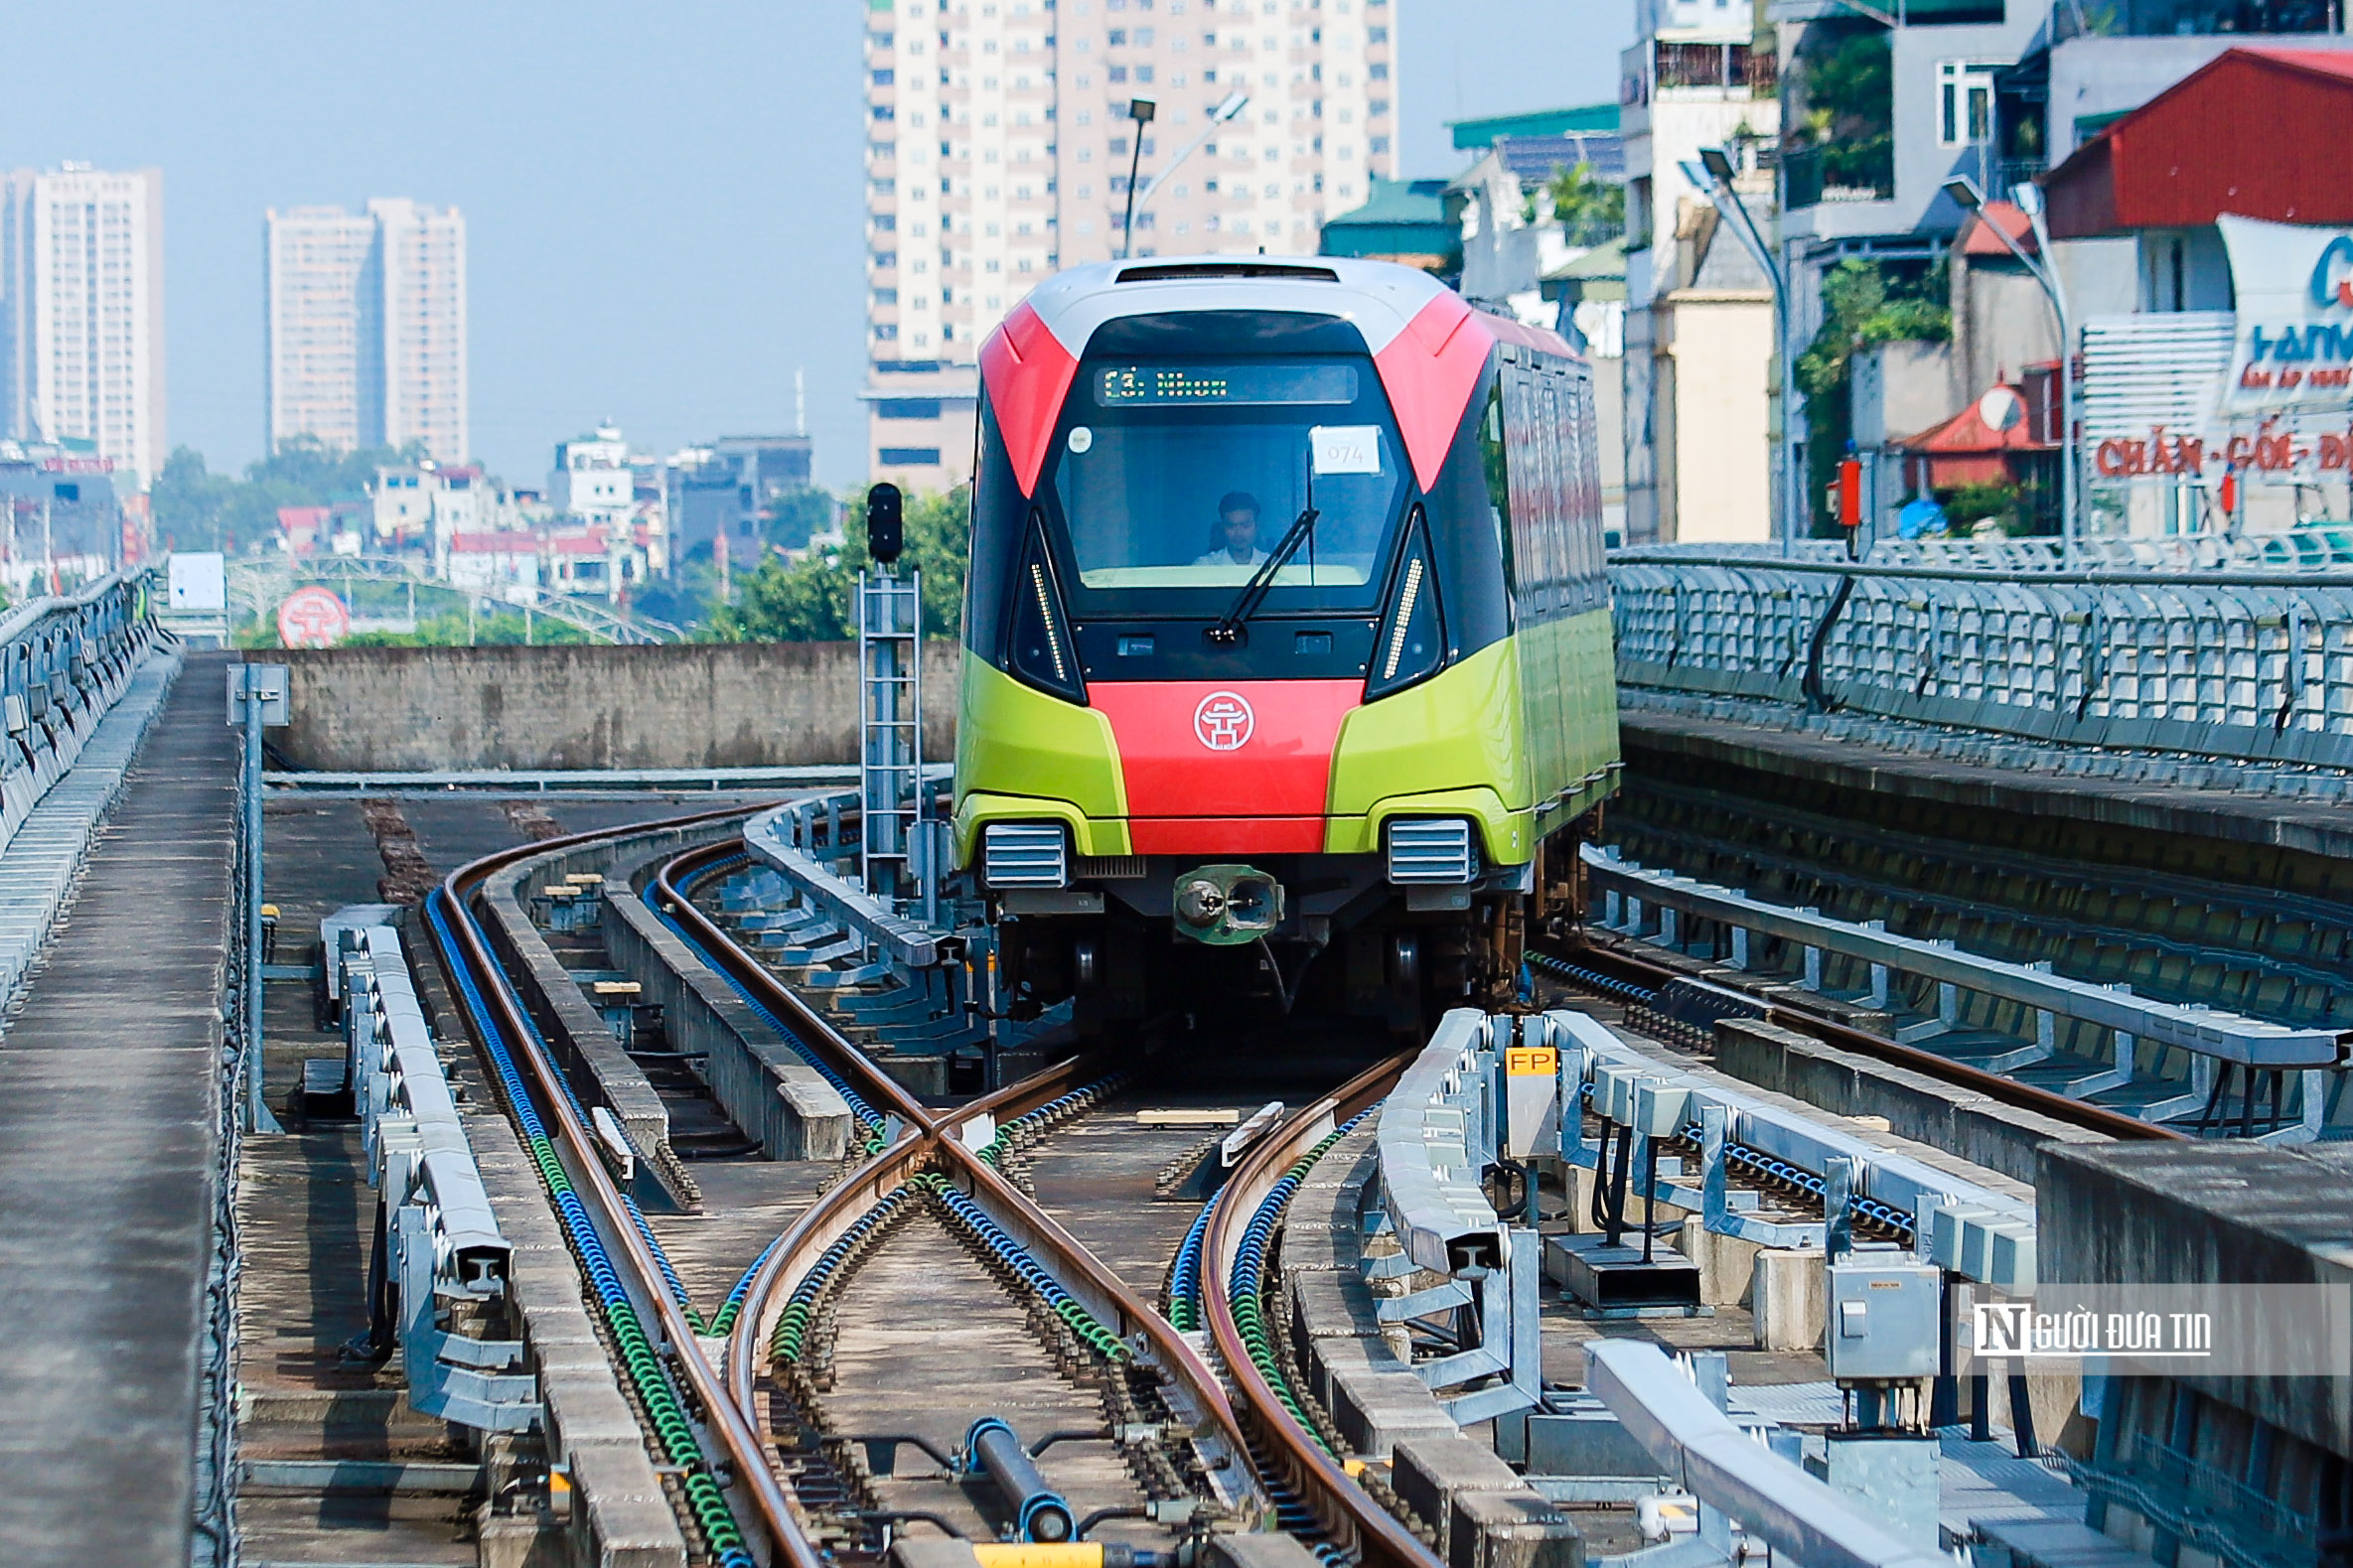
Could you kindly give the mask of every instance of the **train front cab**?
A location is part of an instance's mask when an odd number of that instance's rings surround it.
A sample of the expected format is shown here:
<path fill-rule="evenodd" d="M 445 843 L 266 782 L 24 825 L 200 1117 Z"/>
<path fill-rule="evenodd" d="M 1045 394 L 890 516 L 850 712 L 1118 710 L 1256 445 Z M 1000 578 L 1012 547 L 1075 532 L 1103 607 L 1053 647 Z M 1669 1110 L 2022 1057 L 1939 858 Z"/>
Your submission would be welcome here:
<path fill-rule="evenodd" d="M 1401 329 L 1382 343 L 1293 283 L 1266 286 L 1283 310 L 1142 309 L 1103 321 L 1047 389 L 1034 384 L 1059 346 L 1036 317 L 1017 312 L 985 354 L 956 784 L 957 858 L 998 910 L 1007 982 L 1032 1007 L 1076 996 L 1082 1025 L 1238 1003 L 1385 1016 L 1395 1028 L 1511 978 L 1544 840 L 1566 838 L 1616 784 L 1617 739 L 1588 367 L 1556 340 L 1475 313 L 1409 273 L 1422 293 Z M 1255 536 L 1222 535 L 1235 495 L 1254 503 Z M 1278 570 L 1260 570 L 1310 505 L 1317 515 Z M 1555 844 L 1549 881 L 1573 883 L 1573 860 Z M 1237 616 L 1255 579 L 1263 596 Z"/>

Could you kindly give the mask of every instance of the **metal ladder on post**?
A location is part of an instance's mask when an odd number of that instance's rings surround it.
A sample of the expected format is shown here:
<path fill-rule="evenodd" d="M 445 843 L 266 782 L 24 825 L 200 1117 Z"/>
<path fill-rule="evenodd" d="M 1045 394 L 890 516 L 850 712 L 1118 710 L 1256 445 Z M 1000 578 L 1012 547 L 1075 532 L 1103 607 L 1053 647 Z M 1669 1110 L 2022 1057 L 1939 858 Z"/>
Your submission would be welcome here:
<path fill-rule="evenodd" d="M 881 571 L 860 572 L 858 583 L 858 627 L 861 687 L 861 804 L 860 865 L 865 890 L 880 898 L 902 902 L 918 895 L 914 845 L 922 812 L 921 782 L 922 710 L 920 683 L 921 637 L 920 570 L 901 577 Z"/>

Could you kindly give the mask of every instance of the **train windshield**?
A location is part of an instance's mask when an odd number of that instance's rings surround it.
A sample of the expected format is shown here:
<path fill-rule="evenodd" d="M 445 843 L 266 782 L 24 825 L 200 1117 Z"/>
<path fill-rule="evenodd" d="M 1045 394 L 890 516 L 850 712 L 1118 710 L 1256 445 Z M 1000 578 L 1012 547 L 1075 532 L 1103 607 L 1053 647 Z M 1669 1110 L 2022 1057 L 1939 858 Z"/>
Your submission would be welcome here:
<path fill-rule="evenodd" d="M 1055 451 L 1052 487 L 1076 578 L 1080 614 L 1219 611 L 1263 563 L 1310 504 L 1318 518 L 1272 578 L 1265 609 L 1331 612 L 1370 607 L 1402 505 L 1405 474 L 1386 396 L 1368 360 L 1331 359 L 1091 362 L 1081 371 Z"/>

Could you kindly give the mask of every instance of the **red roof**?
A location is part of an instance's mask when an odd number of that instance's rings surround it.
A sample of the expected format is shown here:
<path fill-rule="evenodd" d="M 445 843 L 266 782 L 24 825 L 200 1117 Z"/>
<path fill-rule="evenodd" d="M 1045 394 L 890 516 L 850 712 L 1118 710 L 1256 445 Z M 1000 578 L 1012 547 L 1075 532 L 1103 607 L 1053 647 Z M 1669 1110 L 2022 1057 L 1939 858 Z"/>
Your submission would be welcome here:
<path fill-rule="evenodd" d="M 1891 442 L 1894 447 L 1931 456 L 1947 456 L 2044 450 L 2051 444 L 2035 439 L 2027 413 L 2031 410 L 2022 389 L 2008 383 L 1998 383 L 1998 389 L 2007 390 L 2019 399 L 2019 417 L 2005 430 L 1996 431 L 1985 423 L 1980 412 L 1983 398 L 1974 399 L 1959 413 L 1931 429 Z"/>
<path fill-rule="evenodd" d="M 549 543 L 556 553 L 566 555 L 603 555 L 608 553 L 607 541 L 600 535 L 558 535 L 550 538 Z"/>
<path fill-rule="evenodd" d="M 2353 54 L 2306 48 L 2233 48 L 2102 131 L 2045 178 L 2053 237 L 2081 238 L 2145 228 L 2203 227 L 2225 213 L 2275 221 L 2318 225 L 2353 224 L 2353 161 L 2343 157 L 2344 127 L 2353 117 Z"/>
<path fill-rule="evenodd" d="M 1957 239 L 1966 256 L 2010 259 L 2014 254 L 1993 230 L 1998 227 L 2030 255 L 2037 247 L 2030 220 L 2021 209 L 2007 201 L 1988 201 L 1966 221 Z"/>
<path fill-rule="evenodd" d="M 278 508 L 277 517 L 281 529 L 291 530 L 304 527 L 316 528 L 324 524 L 330 516 L 332 509 L 327 506 L 285 506 Z"/>
<path fill-rule="evenodd" d="M 508 531 L 467 532 L 461 531 L 452 535 L 451 548 L 454 553 L 484 553 L 536 554 L 535 537 L 527 533 Z"/>

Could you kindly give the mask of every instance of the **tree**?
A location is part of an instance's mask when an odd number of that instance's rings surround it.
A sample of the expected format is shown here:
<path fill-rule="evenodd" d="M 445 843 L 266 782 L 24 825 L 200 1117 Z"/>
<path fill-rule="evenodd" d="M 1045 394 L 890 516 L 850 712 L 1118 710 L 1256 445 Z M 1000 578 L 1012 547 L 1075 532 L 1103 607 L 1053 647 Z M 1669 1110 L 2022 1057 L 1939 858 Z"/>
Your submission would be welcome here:
<path fill-rule="evenodd" d="M 1883 29 L 1870 28 L 1832 35 L 1828 46 L 1808 51 L 1799 60 L 1796 87 L 1805 107 L 1791 136 L 1792 145 L 1819 147 L 1824 185 L 1874 190 L 1890 189 L 1892 178 L 1892 74 L 1888 35 Z"/>
<path fill-rule="evenodd" d="M 170 454 L 151 491 L 157 532 L 170 548 L 251 553 L 268 548 L 277 535 L 277 511 L 283 506 L 324 505 L 337 499 L 364 494 L 379 466 L 419 463 L 426 456 L 421 441 L 396 450 L 379 448 L 348 452 L 329 447 L 314 436 L 301 435 L 282 442 L 272 455 L 248 465 L 243 480 L 210 473 L 202 454 L 184 445 Z"/>
<path fill-rule="evenodd" d="M 1846 260 L 1832 270 L 1823 282 L 1824 323 L 1815 340 L 1795 360 L 1796 379 L 1806 398 L 1810 492 L 1817 516 L 1817 530 L 1838 531 L 1825 495 L 1851 434 L 1851 361 L 1854 352 L 1873 345 L 1905 340 L 1942 341 L 1951 338 L 1951 313 L 1942 298 L 1944 273 L 1939 269 L 1908 280 L 1873 262 Z"/>
<path fill-rule="evenodd" d="M 1589 162 L 1580 161 L 1572 168 L 1556 165 L 1546 190 L 1554 216 L 1561 222 L 1569 243 L 1596 246 L 1623 233 L 1625 222 L 1625 187 L 1609 184 L 1598 178 Z"/>
<path fill-rule="evenodd" d="M 865 521 L 862 506 L 851 506 L 842 545 L 793 560 L 772 551 L 754 571 L 738 578 L 736 602 L 717 608 L 707 625 L 713 641 L 841 641 L 855 636 L 854 599 L 857 573 L 867 565 Z M 923 572 L 923 613 L 927 633 L 934 636 L 958 636 L 969 532 L 969 491 L 961 488 L 945 494 L 918 494 L 907 499 L 903 511 L 904 549 L 899 566 Z"/>

